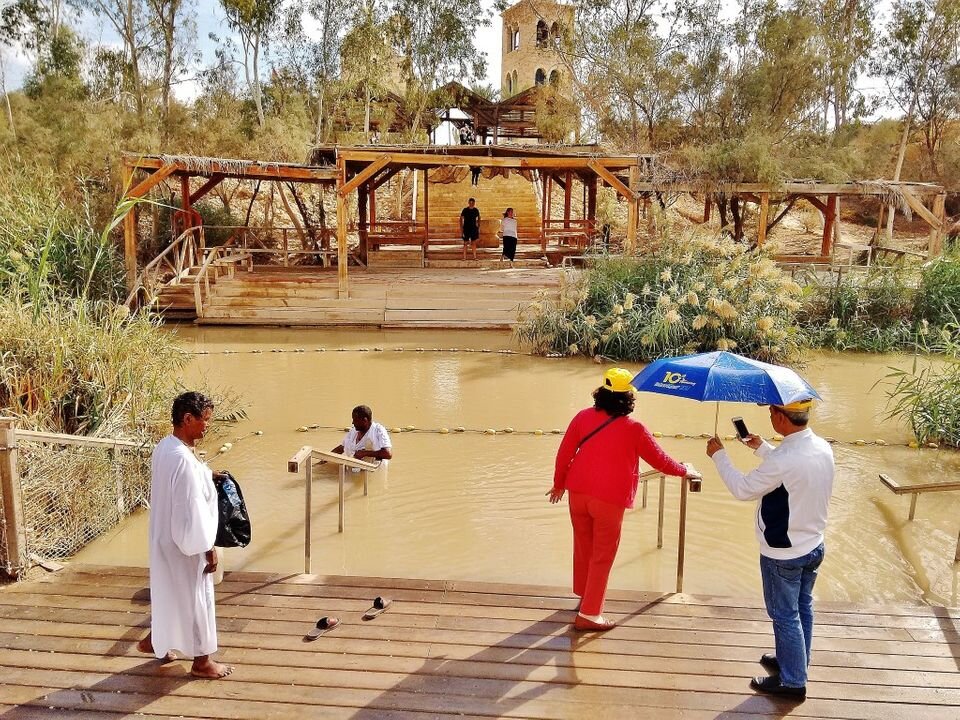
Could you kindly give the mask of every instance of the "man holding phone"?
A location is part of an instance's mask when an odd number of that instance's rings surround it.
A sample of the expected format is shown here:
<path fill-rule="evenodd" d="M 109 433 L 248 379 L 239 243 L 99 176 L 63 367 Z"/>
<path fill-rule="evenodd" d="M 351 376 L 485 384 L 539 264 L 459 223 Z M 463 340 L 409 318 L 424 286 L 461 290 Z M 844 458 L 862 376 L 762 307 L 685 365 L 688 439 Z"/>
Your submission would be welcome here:
<path fill-rule="evenodd" d="M 785 405 L 770 405 L 772 428 L 784 438 L 778 448 L 754 434 L 748 434 L 741 417 L 734 422 L 743 443 L 755 451 L 762 461 L 755 470 L 744 475 L 734 467 L 718 437 L 712 437 L 707 444 L 706 453 L 713 461 L 725 485 L 738 500 L 758 500 L 756 532 L 760 547 L 760 567 L 766 609 L 773 623 L 776 655 L 764 654 L 759 661 L 773 675 L 751 679 L 751 686 L 757 691 L 802 700 L 806 697 L 807 668 L 810 660 L 813 625 L 813 587 L 824 556 L 824 535 L 834 476 L 834 460 L 831 446 L 807 427 L 813 400 L 808 399 Z"/>

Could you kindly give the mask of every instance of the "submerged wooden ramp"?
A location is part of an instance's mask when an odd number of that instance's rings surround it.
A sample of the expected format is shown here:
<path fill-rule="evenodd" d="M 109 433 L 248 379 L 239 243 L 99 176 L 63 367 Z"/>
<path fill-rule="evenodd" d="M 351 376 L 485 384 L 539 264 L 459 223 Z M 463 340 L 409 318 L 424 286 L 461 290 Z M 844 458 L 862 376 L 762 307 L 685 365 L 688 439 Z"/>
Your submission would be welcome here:
<path fill-rule="evenodd" d="M 229 719 L 318 718 L 604 718 L 808 718 L 954 720 L 960 716 L 960 612 L 931 607 L 881 607 L 820 603 L 808 699 L 800 706 L 752 694 L 747 677 L 763 672 L 756 661 L 772 644 L 769 624 L 759 600 L 632 592 L 613 592 L 607 610 L 622 624 L 604 635 L 577 634 L 570 630 L 576 600 L 563 589 L 486 583 L 228 572 L 217 594 L 222 659 L 237 666 L 234 675 L 223 681 L 190 680 L 186 660 L 163 666 L 137 653 L 134 646 L 148 624 L 147 574 L 144 569 L 78 567 L 46 580 L 0 588 L 0 718 L 74 718 L 98 720 L 127 715 Z M 343 625 L 313 643 L 302 637 L 320 616 L 341 616 Z M 360 619 L 377 594 L 395 599 L 388 611 L 369 623 Z"/>

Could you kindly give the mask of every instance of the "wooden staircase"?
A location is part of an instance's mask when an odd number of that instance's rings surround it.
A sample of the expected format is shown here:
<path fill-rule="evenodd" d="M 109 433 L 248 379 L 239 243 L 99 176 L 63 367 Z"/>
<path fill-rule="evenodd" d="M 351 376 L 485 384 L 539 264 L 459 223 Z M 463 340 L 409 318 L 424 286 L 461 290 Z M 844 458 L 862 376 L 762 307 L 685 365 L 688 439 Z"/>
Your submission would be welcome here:
<path fill-rule="evenodd" d="M 330 325 L 370 325 L 390 328 L 435 327 L 511 328 L 517 323 L 519 311 L 531 303 L 538 291 L 545 287 L 556 290 L 560 281 L 557 270 L 505 270 L 496 272 L 417 270 L 398 270 L 367 274 L 356 271 L 351 277 L 349 299 L 337 299 L 336 273 L 257 268 L 254 272 L 238 272 L 231 278 L 221 278 L 211 290 L 198 324 L 252 324 L 321 326 Z"/>

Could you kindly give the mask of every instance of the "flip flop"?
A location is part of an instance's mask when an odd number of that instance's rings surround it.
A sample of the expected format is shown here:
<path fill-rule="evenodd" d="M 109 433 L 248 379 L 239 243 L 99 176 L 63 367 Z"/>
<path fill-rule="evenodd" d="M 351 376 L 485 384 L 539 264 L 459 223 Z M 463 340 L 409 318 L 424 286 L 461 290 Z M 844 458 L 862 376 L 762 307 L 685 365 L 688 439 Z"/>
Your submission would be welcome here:
<path fill-rule="evenodd" d="M 340 625 L 340 620 L 337 618 L 324 616 L 318 620 L 314 628 L 313 628 L 306 634 L 305 638 L 309 640 L 314 640 Z"/>
<path fill-rule="evenodd" d="M 385 611 L 392 604 L 392 600 L 383 598 L 379 596 L 373 600 L 373 605 L 363 616 L 363 620 L 371 620 L 373 619 Z"/>

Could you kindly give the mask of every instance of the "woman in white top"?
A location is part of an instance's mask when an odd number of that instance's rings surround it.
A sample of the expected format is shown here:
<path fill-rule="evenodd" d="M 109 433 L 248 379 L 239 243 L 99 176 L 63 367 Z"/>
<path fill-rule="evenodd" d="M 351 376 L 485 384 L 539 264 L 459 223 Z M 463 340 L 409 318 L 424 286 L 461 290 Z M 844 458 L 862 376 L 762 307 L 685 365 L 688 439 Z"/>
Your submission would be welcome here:
<path fill-rule="evenodd" d="M 501 226 L 500 233 L 502 237 L 503 245 L 503 258 L 508 259 L 511 263 L 514 262 L 518 239 L 517 228 L 517 221 L 514 216 L 514 212 L 513 208 L 507 208 L 501 221 Z"/>

